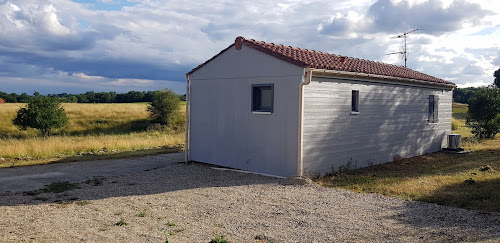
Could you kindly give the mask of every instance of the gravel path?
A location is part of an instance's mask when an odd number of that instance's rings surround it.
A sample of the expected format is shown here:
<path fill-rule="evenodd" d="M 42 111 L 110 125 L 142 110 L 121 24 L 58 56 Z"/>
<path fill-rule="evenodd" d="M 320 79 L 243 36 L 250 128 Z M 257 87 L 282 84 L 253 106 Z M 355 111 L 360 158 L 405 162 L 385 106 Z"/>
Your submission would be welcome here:
<path fill-rule="evenodd" d="M 312 185 L 293 185 L 287 180 L 229 171 L 216 170 L 207 165 L 195 163 L 191 164 L 175 163 L 161 167 L 119 176 L 99 177 L 77 184 L 81 188 L 59 193 L 48 193 L 38 192 L 24 193 L 8 192 L 0 196 L 0 242 L 17 242 L 21 241 L 36 242 L 74 242 L 78 241 L 97 242 L 166 242 L 207 242 L 222 234 L 231 242 L 319 242 L 358 241 L 383 242 L 406 241 L 417 242 L 440 241 L 471 241 L 500 242 L 500 213 L 483 213 L 374 195 L 360 194 Z M 114 225 L 121 220 L 128 224 L 121 226 Z M 267 239 L 260 241 L 255 238 Z"/>

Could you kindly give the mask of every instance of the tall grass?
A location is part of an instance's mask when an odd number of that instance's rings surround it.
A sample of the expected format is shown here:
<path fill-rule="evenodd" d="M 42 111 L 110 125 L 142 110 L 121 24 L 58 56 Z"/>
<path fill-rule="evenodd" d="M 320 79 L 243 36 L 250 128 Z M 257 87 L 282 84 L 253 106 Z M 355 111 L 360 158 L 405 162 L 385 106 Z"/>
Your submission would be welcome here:
<path fill-rule="evenodd" d="M 22 157 L 43 158 L 58 156 L 63 156 L 74 155 L 83 152 L 106 150 L 117 150 L 121 151 L 160 147 L 163 146 L 182 146 L 184 142 L 184 133 L 175 133 L 171 134 L 163 132 L 156 132 L 146 132 L 112 135 L 107 135 L 103 134 L 97 135 L 75 136 L 52 136 L 47 138 L 37 137 L 19 139 L 15 138 L 11 139 L 0 139 L 0 157 L 7 158 L 18 158 Z"/>
<path fill-rule="evenodd" d="M 116 104 L 82 104 L 66 103 L 62 105 L 69 119 L 69 123 L 64 127 L 53 131 L 54 137 L 42 138 L 37 130 L 33 129 L 21 131 L 11 123 L 16 115 L 16 111 L 26 104 L 0 104 L 0 158 L 8 159 L 25 157 L 38 158 L 47 158 L 76 155 L 81 152 L 96 151 L 104 149 L 108 151 L 116 150 L 121 151 L 178 146 L 184 143 L 184 110 L 182 106 L 173 127 L 161 127 L 152 125 L 149 120 L 146 103 Z"/>
<path fill-rule="evenodd" d="M 102 133 L 107 134 L 112 134 L 127 133 L 131 131 L 135 131 L 146 130 L 148 125 L 147 103 L 111 104 L 88 104 L 66 103 L 61 106 L 64 108 L 69 120 L 68 124 L 64 127 L 53 131 L 53 134 L 57 135 L 98 134 Z M 26 131 L 21 131 L 11 123 L 15 117 L 17 109 L 26 105 L 24 104 L 14 103 L 0 104 L 0 137 L 15 137 L 19 138 L 34 137 L 38 136 L 38 131 L 34 129 L 30 129 Z"/>
<path fill-rule="evenodd" d="M 401 160 L 394 162 L 374 166 L 323 177 L 318 182 L 323 185 L 336 187 L 363 193 L 377 193 L 385 195 L 404 198 L 410 200 L 416 200 L 485 211 L 495 211 L 500 212 L 500 159 L 500 134 L 493 139 L 479 141 L 474 139 L 468 127 L 464 126 L 467 109 L 467 104 L 453 104 L 453 116 L 458 124 L 458 128 L 454 132 L 462 135 L 462 147 L 473 152 L 466 154 L 455 154 L 435 153 Z M 487 166 L 490 170 L 484 170 Z"/>

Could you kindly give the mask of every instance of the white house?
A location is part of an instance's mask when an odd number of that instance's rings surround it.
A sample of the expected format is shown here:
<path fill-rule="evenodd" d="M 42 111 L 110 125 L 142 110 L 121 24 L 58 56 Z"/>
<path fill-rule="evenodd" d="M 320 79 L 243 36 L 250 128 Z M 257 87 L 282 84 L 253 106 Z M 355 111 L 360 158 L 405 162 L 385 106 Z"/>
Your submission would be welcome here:
<path fill-rule="evenodd" d="M 446 146 L 446 136 L 451 133 L 452 92 L 455 84 L 404 67 L 252 40 L 238 37 L 234 43 L 209 60 L 195 68 L 187 74 L 186 160 L 202 162 L 278 176 L 306 175 L 311 176 L 323 174 L 344 167 L 356 168 L 393 161 L 397 158 L 411 157 L 437 151 Z"/>

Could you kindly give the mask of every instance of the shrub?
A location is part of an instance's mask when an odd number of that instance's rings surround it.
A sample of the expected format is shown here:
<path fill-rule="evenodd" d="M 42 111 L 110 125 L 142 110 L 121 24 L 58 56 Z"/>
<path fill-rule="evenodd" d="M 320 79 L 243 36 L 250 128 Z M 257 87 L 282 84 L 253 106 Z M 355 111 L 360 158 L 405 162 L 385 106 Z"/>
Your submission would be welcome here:
<path fill-rule="evenodd" d="M 226 243 L 228 242 L 227 239 L 225 239 L 223 235 L 219 235 L 221 236 L 217 236 L 208 243 Z"/>
<path fill-rule="evenodd" d="M 495 136 L 500 130 L 500 89 L 483 88 L 479 91 L 473 96 L 469 99 L 469 108 L 468 110 L 466 124 L 471 128 L 471 132 L 478 138 L 491 138 Z"/>
<path fill-rule="evenodd" d="M 162 125 L 169 125 L 175 121 L 176 116 L 178 116 L 179 110 L 180 101 L 177 95 L 171 90 L 163 90 L 161 91 L 156 91 L 153 96 L 152 101 L 149 106 L 148 111 L 153 122 L 158 123 Z"/>
<path fill-rule="evenodd" d="M 454 118 L 452 118 L 451 125 L 451 129 L 453 130 L 457 130 L 459 125 L 458 126 L 458 121 Z"/>
<path fill-rule="evenodd" d="M 17 112 L 17 117 L 13 120 L 13 124 L 17 126 L 22 130 L 26 130 L 28 128 L 33 128 L 37 129 L 41 132 L 44 137 L 49 136 L 53 128 L 59 128 L 64 126 L 67 124 L 68 120 L 63 108 L 60 107 L 61 104 L 59 100 L 60 99 L 41 96 L 35 96 L 28 103 L 26 108 L 20 108 Z"/>

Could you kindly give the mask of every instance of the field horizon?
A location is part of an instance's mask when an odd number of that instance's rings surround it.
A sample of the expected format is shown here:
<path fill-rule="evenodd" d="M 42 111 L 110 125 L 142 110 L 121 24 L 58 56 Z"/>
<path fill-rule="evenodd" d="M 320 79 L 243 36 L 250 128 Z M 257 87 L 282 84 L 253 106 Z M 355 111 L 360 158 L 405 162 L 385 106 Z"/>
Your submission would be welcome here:
<path fill-rule="evenodd" d="M 14 119 L 19 108 L 25 107 L 25 103 L 7 103 L 0 105 L 0 167 L 8 167 L 35 164 L 51 163 L 59 161 L 77 160 L 107 158 L 120 155 L 128 157 L 136 155 L 147 155 L 148 151 L 154 154 L 182 151 L 184 142 L 184 109 L 182 104 L 173 125 L 167 126 L 161 126 L 151 123 L 147 109 L 148 103 L 115 103 L 98 104 L 64 103 L 62 105 L 68 117 L 69 121 L 65 127 L 53 130 L 52 136 L 43 138 L 35 128 L 22 131 L 12 124 L 12 119 Z"/>

